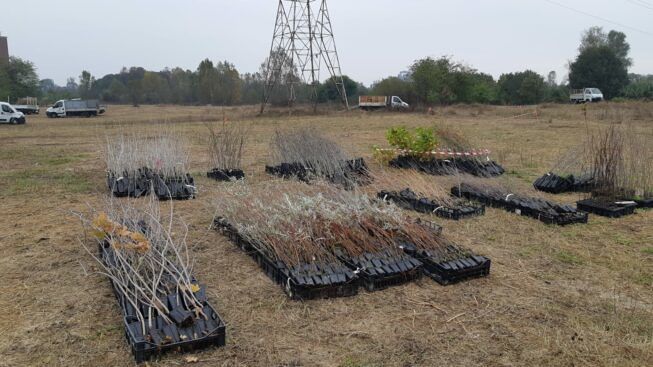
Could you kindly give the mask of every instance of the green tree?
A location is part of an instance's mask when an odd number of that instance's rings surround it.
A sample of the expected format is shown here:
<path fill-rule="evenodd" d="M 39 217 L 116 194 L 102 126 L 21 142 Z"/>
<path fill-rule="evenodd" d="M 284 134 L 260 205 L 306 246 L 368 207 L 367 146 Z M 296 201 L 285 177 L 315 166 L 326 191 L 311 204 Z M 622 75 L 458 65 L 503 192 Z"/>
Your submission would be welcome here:
<path fill-rule="evenodd" d="M 578 88 L 595 87 L 601 89 L 606 99 L 610 99 L 619 95 L 623 88 L 629 84 L 628 72 L 626 67 L 622 61 L 610 47 L 606 46 L 589 48 L 582 52 L 570 66 L 570 71 L 569 80 L 571 88 Z"/>
<path fill-rule="evenodd" d="M 336 81 L 339 82 L 339 80 L 335 79 L 333 77 L 328 79 L 323 83 L 320 86 L 318 90 L 318 101 L 321 102 L 339 102 L 342 100 L 340 94 L 336 85 Z M 359 84 L 344 74 L 342 77 L 345 91 L 349 100 L 357 99 L 358 95 Z"/>
<path fill-rule="evenodd" d="M 626 40 L 626 35 L 622 32 L 612 30 L 606 34 L 602 27 L 591 27 L 582 34 L 581 43 L 579 47 L 579 53 L 581 54 L 590 49 L 594 48 L 607 47 L 614 51 L 615 55 L 620 59 L 624 66 L 628 69 L 632 64 L 632 60 L 629 56 L 631 46 L 629 44 Z"/>
<path fill-rule="evenodd" d="M 413 104 L 418 102 L 418 98 L 415 92 L 411 81 L 401 79 L 397 77 L 389 77 L 374 83 L 371 87 L 369 93 L 373 95 L 388 96 L 398 96 L 408 103 Z"/>
<path fill-rule="evenodd" d="M 216 66 L 216 80 L 217 84 L 216 97 L 217 102 L 221 105 L 233 105 L 240 102 L 242 86 L 242 81 L 239 73 L 233 64 L 226 61 L 224 62 L 219 62 Z"/>
<path fill-rule="evenodd" d="M 11 101 L 16 101 L 17 99 L 29 96 L 38 96 L 40 91 L 39 79 L 34 66 L 32 62 L 16 57 L 10 57 L 8 62 L 0 64 L 0 99 L 5 100 L 8 96 Z"/>
<path fill-rule="evenodd" d="M 163 103 L 167 102 L 169 91 L 167 81 L 157 73 L 153 72 L 146 71 L 141 82 L 141 85 L 143 102 L 152 104 Z"/>
<path fill-rule="evenodd" d="M 545 91 L 545 85 L 544 78 L 532 70 L 527 70 L 523 72 L 504 74 L 500 77 L 498 84 L 499 92 L 501 101 L 505 104 L 522 105 L 527 105 L 540 103 L 543 99 Z"/>
<path fill-rule="evenodd" d="M 200 64 L 198 68 L 198 95 L 200 103 L 205 104 L 213 104 L 216 100 L 215 94 L 217 87 L 217 74 L 213 62 L 208 59 L 204 59 Z"/>
<path fill-rule="evenodd" d="M 82 99 L 88 99 L 93 97 L 93 89 L 95 82 L 95 77 L 93 77 L 89 71 L 83 70 L 79 78 L 79 93 Z"/>
<path fill-rule="evenodd" d="M 453 63 L 449 58 L 443 57 L 435 59 L 429 57 L 416 61 L 411 67 L 411 71 L 414 89 L 420 102 L 426 104 L 449 104 L 457 100 L 453 88 L 455 80 L 453 73 L 459 66 Z"/>
<path fill-rule="evenodd" d="M 630 80 L 630 84 L 626 87 L 624 89 L 622 93 L 624 97 L 632 99 L 644 99 L 649 100 L 653 99 L 653 75 L 639 75 L 633 74 L 629 76 Z"/>
<path fill-rule="evenodd" d="M 110 102 L 122 102 L 127 100 L 128 92 L 127 88 L 120 80 L 116 78 L 112 78 L 111 82 L 106 90 L 100 95 L 103 100 Z"/>
<path fill-rule="evenodd" d="M 624 33 L 612 30 L 608 33 L 607 40 L 607 46 L 614 51 L 616 55 L 622 62 L 627 69 L 632 66 L 632 59 L 628 57 L 631 47 L 627 41 L 626 43 L 626 36 Z"/>

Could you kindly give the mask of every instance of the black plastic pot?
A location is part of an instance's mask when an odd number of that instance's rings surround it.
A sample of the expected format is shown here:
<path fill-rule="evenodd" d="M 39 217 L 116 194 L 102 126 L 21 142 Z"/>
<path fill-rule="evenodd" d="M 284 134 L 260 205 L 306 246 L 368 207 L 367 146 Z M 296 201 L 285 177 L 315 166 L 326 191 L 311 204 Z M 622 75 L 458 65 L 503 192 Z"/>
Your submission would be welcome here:
<path fill-rule="evenodd" d="M 215 168 L 207 173 L 207 177 L 219 181 L 224 181 L 226 182 L 234 180 L 241 180 L 245 178 L 245 174 L 244 174 L 243 170 L 235 169 L 226 169 L 224 170 Z"/>
<path fill-rule="evenodd" d="M 625 216 L 634 214 L 637 206 L 635 202 L 630 203 L 613 201 L 604 199 L 588 199 L 577 202 L 578 209 L 585 212 L 611 218 L 619 218 Z"/>

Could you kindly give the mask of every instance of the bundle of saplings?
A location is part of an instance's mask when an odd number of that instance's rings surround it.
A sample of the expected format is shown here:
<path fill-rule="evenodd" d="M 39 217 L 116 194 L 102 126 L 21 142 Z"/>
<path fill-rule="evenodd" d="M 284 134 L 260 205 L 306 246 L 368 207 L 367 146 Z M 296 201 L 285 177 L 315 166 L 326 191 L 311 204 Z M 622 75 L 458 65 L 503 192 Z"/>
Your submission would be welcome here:
<path fill-rule="evenodd" d="M 479 151 L 471 147 L 461 135 L 452 132 L 447 128 L 441 128 L 437 130 L 422 128 L 417 128 L 412 133 L 403 127 L 389 129 L 386 135 L 388 142 L 394 149 L 390 150 L 379 150 L 392 167 L 417 170 L 434 175 L 452 175 L 463 173 L 481 177 L 494 177 L 504 174 L 504 169 L 495 162 L 490 160 L 487 151 Z"/>
<path fill-rule="evenodd" d="M 589 134 L 588 143 L 590 170 L 594 179 L 591 196 L 578 202 L 579 209 L 608 217 L 619 217 L 632 214 L 637 206 L 648 207 L 653 206 L 653 148 L 650 143 L 651 136 L 644 132 L 639 132 L 633 126 L 612 124 L 608 127 L 602 128 Z"/>
<path fill-rule="evenodd" d="M 373 187 L 378 198 L 386 201 L 390 201 L 403 208 L 424 213 L 429 213 L 443 218 L 456 220 L 485 214 L 485 205 L 474 203 L 467 200 L 452 197 L 448 189 L 447 191 L 430 177 L 414 171 L 408 171 L 396 173 L 383 170 L 371 171 L 374 182 Z"/>
<path fill-rule="evenodd" d="M 107 147 L 105 157 L 107 168 L 107 184 L 113 195 L 119 197 L 139 197 L 149 195 L 152 190 L 160 200 L 177 199 L 189 199 L 194 197 L 196 193 L 193 179 L 189 173 L 189 157 L 188 150 L 182 137 L 175 131 L 163 129 L 151 138 L 144 134 L 140 136 L 120 136 L 108 138 Z"/>
<path fill-rule="evenodd" d="M 146 147 L 146 154 L 148 165 L 152 171 L 153 175 L 153 186 L 154 192 L 160 200 L 184 200 L 194 198 L 197 190 L 193 178 L 190 174 L 190 163 L 189 150 L 184 139 L 177 132 L 170 130 L 165 130 L 147 141 Z"/>
<path fill-rule="evenodd" d="M 587 172 L 587 166 L 586 161 L 587 155 L 585 144 L 580 146 L 571 148 L 560 157 L 558 161 L 549 172 L 536 180 L 533 185 L 537 190 L 554 194 L 569 192 L 586 192 L 592 189 L 593 179 L 591 172 Z"/>
<path fill-rule="evenodd" d="M 243 150 L 246 140 L 246 134 L 244 126 L 225 122 L 220 126 L 209 125 L 209 158 L 211 163 L 212 169 L 207 173 L 207 177 L 220 181 L 227 181 L 244 179 L 245 175 L 242 169 L 242 160 Z"/>
<path fill-rule="evenodd" d="M 105 155 L 105 159 L 107 170 L 107 184 L 112 194 L 117 197 L 139 197 L 149 195 L 151 187 L 152 175 L 151 171 L 147 166 L 143 141 L 134 136 L 127 136 L 123 135 L 114 137 L 107 138 L 107 143 Z"/>
<path fill-rule="evenodd" d="M 317 182 L 311 186 L 299 183 L 293 183 L 285 187 L 285 193 L 280 193 L 275 184 L 267 184 L 254 187 L 242 187 L 239 194 L 226 195 L 217 201 L 218 211 L 221 218 L 218 225 L 238 235 L 231 237 L 247 243 L 260 258 L 267 259 L 261 263 L 272 264 L 279 270 L 272 275 L 293 296 L 300 295 L 304 297 L 341 295 L 329 288 L 358 280 L 370 290 L 377 290 L 411 280 L 420 275 L 421 262 L 412 257 L 406 255 L 399 243 L 422 243 L 430 248 L 433 253 L 448 258 L 454 257 L 437 243 L 422 240 L 429 235 L 438 236 L 439 232 L 428 226 L 415 222 L 407 217 L 395 206 L 389 206 L 358 193 L 343 191 Z M 331 273 L 337 270 L 334 283 Z M 305 269 L 310 269 L 313 273 L 307 275 Z M 468 254 L 461 251 L 459 255 L 464 257 Z"/>
<path fill-rule="evenodd" d="M 467 180 L 452 188 L 452 192 L 455 196 L 462 197 L 480 202 L 492 207 L 501 208 L 520 215 L 527 216 L 537 219 L 547 224 L 553 224 L 564 225 L 580 223 L 587 223 L 588 217 L 587 213 L 580 212 L 571 206 L 554 203 L 541 198 L 515 192 L 497 184 L 494 184 L 477 180 Z"/>
<path fill-rule="evenodd" d="M 143 209 L 138 209 L 130 202 L 110 203 L 83 221 L 96 240 L 99 255 L 91 248 L 85 248 L 98 262 L 100 269 L 98 273 L 109 278 L 123 315 L 126 336 L 137 363 L 171 350 L 178 351 L 193 350 L 213 345 L 220 346 L 225 344 L 225 324 L 208 301 L 206 288 L 193 277 L 193 260 L 185 241 L 188 227 L 177 219 L 173 212 L 161 216 L 158 203 L 152 201 Z"/>
<path fill-rule="evenodd" d="M 291 131 L 277 131 L 272 139 L 270 149 L 274 164 L 266 166 L 266 172 L 284 178 L 294 177 L 306 183 L 317 179 L 324 179 L 334 184 L 349 188 L 359 185 L 369 183 L 366 162 L 361 158 L 353 159 L 336 143 L 313 129 L 300 129 Z"/>

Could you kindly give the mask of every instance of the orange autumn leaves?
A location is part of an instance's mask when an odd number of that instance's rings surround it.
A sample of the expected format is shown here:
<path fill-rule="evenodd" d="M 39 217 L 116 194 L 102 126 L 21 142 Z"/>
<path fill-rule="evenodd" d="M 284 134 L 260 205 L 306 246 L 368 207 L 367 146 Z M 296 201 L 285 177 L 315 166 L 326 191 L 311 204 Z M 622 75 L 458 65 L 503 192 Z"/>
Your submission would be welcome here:
<path fill-rule="evenodd" d="M 100 212 L 93 221 L 93 226 L 95 230 L 94 235 L 100 239 L 107 239 L 115 250 L 127 250 L 134 251 L 140 254 L 145 254 L 150 248 L 150 244 L 144 234 L 137 232 L 132 232 L 126 227 L 109 219 L 105 212 Z"/>

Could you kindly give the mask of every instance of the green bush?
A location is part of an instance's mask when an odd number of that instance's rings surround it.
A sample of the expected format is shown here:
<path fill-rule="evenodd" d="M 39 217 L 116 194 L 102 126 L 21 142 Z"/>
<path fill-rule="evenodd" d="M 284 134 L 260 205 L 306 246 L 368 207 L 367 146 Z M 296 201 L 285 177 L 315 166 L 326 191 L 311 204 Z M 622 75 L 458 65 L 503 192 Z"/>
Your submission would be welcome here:
<path fill-rule="evenodd" d="M 399 149 L 411 149 L 412 142 L 412 138 L 410 133 L 403 127 L 398 127 L 396 128 L 392 128 L 387 131 L 386 136 L 388 143 L 392 146 Z"/>
<path fill-rule="evenodd" d="M 424 153 L 433 150 L 437 145 L 437 139 L 433 129 L 431 128 L 416 128 L 413 133 L 409 132 L 405 127 L 396 127 L 388 130 L 386 136 L 388 143 L 394 148 L 414 151 L 418 153 Z"/>

